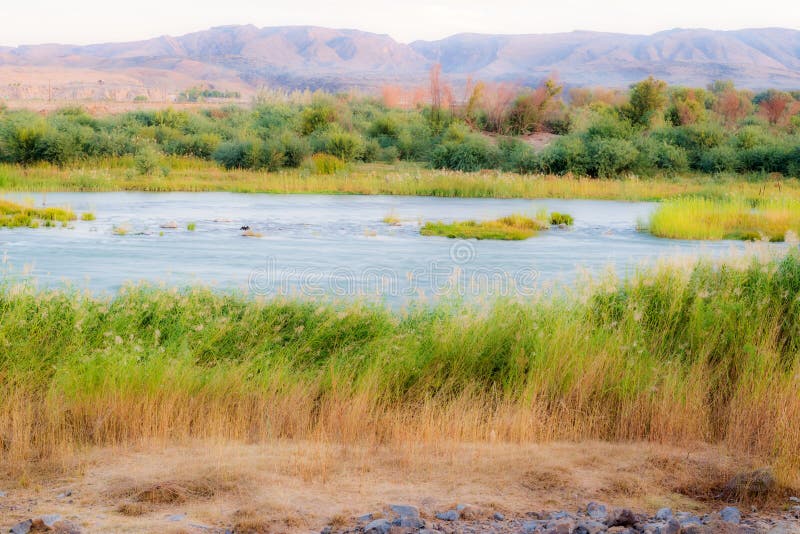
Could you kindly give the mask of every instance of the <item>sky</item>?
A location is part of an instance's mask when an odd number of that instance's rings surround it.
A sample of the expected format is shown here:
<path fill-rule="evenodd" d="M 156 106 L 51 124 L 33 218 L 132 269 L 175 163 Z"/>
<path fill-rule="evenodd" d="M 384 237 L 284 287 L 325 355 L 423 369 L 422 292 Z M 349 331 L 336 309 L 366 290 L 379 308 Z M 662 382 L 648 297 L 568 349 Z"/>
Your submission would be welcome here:
<path fill-rule="evenodd" d="M 800 29 L 800 10 L 795 2 L 785 0 L 729 1 L 709 0 L 550 0 L 546 2 L 518 0 L 280 0 L 191 0 L 0 0 L 0 45 L 13 46 L 24 44 L 55 43 L 82 44 L 143 39 L 163 35 L 179 35 L 216 26 L 232 24 L 253 24 L 260 27 L 286 25 L 315 25 L 339 28 L 352 28 L 387 34 L 402 42 L 424 39 L 431 40 L 462 32 L 493 33 L 549 33 L 578 30 L 586 30 L 646 34 L 673 28 L 704 28 L 725 30 L 758 27 L 780 27 Z"/>

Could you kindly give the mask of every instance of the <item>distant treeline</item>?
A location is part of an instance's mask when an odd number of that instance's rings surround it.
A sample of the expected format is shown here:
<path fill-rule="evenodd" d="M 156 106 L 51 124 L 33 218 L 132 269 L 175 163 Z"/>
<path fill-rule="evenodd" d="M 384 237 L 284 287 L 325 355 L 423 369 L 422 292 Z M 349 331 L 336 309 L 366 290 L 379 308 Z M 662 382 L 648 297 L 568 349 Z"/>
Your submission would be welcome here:
<path fill-rule="evenodd" d="M 232 106 L 202 111 L 139 111 L 96 118 L 79 108 L 66 108 L 45 117 L 28 111 L 0 110 L 0 161 L 28 165 L 40 162 L 68 165 L 99 158 L 133 156 L 141 173 L 154 170 L 162 154 L 188 156 L 212 160 L 229 169 L 273 170 L 299 166 L 313 154 L 324 153 L 344 161 L 426 161 L 430 166 L 465 171 L 500 169 L 524 173 L 573 174 L 603 177 L 678 173 L 688 171 L 708 173 L 779 173 L 786 176 L 800 175 L 800 94 L 773 90 L 756 93 L 736 89 L 730 82 L 717 82 L 706 88 L 669 87 L 663 82 L 649 77 L 625 91 L 598 89 L 573 89 L 567 95 L 551 80 L 534 89 L 498 84 L 475 84 L 460 104 L 442 96 L 440 85 L 434 83 L 427 97 L 411 106 L 400 104 L 385 95 L 383 99 L 316 93 L 297 98 L 285 94 L 257 97 L 249 107 Z M 547 145 L 537 149 L 530 141 L 532 135 Z"/>

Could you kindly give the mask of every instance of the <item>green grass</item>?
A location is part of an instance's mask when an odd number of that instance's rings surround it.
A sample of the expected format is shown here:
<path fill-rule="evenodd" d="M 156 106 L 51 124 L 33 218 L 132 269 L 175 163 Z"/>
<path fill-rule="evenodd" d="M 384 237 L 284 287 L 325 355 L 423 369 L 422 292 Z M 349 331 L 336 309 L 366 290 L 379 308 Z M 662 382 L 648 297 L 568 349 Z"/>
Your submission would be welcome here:
<path fill-rule="evenodd" d="M 56 207 L 38 208 L 23 205 L 0 199 L 0 227 L 29 227 L 36 228 L 41 226 L 50 227 L 56 226 L 57 221 L 63 226 L 66 226 L 68 222 L 76 218 L 74 213 L 70 209 Z"/>
<path fill-rule="evenodd" d="M 239 170 L 226 171 L 214 163 L 194 158 L 164 157 L 161 164 L 172 168 L 168 177 L 159 174 L 141 175 L 132 172 L 133 158 L 124 157 L 89 161 L 79 166 L 62 168 L 43 164 L 30 167 L 0 164 L 0 191 L 16 192 L 59 191 L 145 191 L 158 192 L 181 191 L 215 191 L 281 193 L 372 194 L 478 198 L 577 198 L 615 200 L 661 200 L 686 195 L 702 195 L 710 198 L 733 194 L 750 200 L 778 194 L 786 198 L 800 199 L 800 181 L 793 179 L 779 181 L 745 180 L 740 177 L 716 177 L 693 175 L 683 177 L 627 178 L 616 180 L 603 180 L 581 177 L 519 174 L 496 171 L 469 173 L 428 169 L 413 163 L 381 164 L 349 164 L 347 169 L 331 175 L 319 174 L 305 168 L 272 172 L 259 172 Z"/>
<path fill-rule="evenodd" d="M 552 212 L 549 217 L 549 221 L 551 225 L 563 225 L 570 226 L 574 224 L 574 219 L 570 214 L 556 212 Z"/>
<path fill-rule="evenodd" d="M 438 222 L 428 222 L 421 228 L 420 233 L 425 236 L 441 236 L 446 238 L 505 240 L 525 240 L 535 235 L 546 227 L 540 220 L 517 214 L 490 221 L 458 221 L 450 223 Z"/>
<path fill-rule="evenodd" d="M 800 258 L 792 255 L 765 265 L 755 262 L 722 268 L 702 262 L 691 268 L 664 266 L 620 281 L 610 278 L 591 285 L 517 301 L 499 300 L 484 304 L 419 305 L 399 312 L 360 302 L 260 300 L 198 288 L 175 291 L 139 286 L 126 288 L 114 297 L 92 297 L 76 291 L 38 291 L 32 288 L 5 286 L 0 293 L 0 433 L 4 438 L 0 463 L 47 457 L 85 445 L 135 443 L 147 438 L 172 439 L 214 436 L 247 441 L 290 437 L 372 443 L 408 440 L 530 441 L 560 439 L 644 440 L 680 444 L 713 442 L 762 459 L 787 483 L 800 484 L 800 300 Z"/>
<path fill-rule="evenodd" d="M 96 220 L 96 215 L 92 212 L 84 212 L 81 216 L 81 220 L 84 221 L 92 221 Z"/>
<path fill-rule="evenodd" d="M 190 223 L 188 223 L 187 228 L 188 231 L 195 231 L 196 229 L 196 223 L 192 222 Z"/>
<path fill-rule="evenodd" d="M 787 232 L 800 233 L 800 201 L 789 198 L 774 198 L 759 200 L 750 200 L 737 197 L 710 198 L 692 197 L 684 197 L 662 203 L 642 228 L 659 237 L 682 239 L 718 240 L 724 239 L 784 241 Z"/>

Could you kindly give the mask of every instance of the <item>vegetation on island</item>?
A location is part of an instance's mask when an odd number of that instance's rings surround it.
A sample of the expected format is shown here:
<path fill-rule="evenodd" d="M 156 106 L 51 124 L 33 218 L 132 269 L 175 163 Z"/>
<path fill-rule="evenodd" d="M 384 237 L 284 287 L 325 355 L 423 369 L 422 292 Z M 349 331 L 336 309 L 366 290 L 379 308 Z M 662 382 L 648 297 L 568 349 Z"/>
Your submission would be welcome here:
<path fill-rule="evenodd" d="M 0 227 L 27 227 L 36 228 L 42 226 L 49 227 L 54 226 L 58 223 L 65 226 L 68 222 L 76 219 L 75 214 L 70 210 L 66 208 L 56 207 L 46 207 L 38 208 L 15 203 L 7 200 L 0 199 Z"/>
<path fill-rule="evenodd" d="M 788 198 L 748 199 L 727 196 L 719 198 L 685 197 L 663 202 L 651 216 L 648 222 L 641 226 L 655 236 L 679 239 L 692 239 L 715 240 L 723 239 L 784 241 L 788 232 L 792 232 L 796 236 L 800 231 L 800 200 Z"/>
<path fill-rule="evenodd" d="M 420 233 L 425 236 L 440 236 L 448 238 L 506 240 L 523 240 L 528 239 L 547 227 L 544 221 L 519 214 L 513 214 L 496 220 L 484 221 L 477 221 L 471 220 L 446 223 L 440 221 L 436 222 L 428 222 L 421 228 Z"/>

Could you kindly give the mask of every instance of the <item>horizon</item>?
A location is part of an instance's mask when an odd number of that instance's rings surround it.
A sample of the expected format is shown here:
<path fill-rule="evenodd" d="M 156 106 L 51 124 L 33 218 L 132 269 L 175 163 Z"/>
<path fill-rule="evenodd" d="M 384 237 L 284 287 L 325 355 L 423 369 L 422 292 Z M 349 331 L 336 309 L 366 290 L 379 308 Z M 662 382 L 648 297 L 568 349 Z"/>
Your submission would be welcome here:
<path fill-rule="evenodd" d="M 270 2 L 254 5 L 248 0 L 231 0 L 223 6 L 174 2 L 165 5 L 155 0 L 141 0 L 136 8 L 110 12 L 97 0 L 77 0 L 70 4 L 51 5 L 45 0 L 31 0 L 23 4 L 3 6 L 0 20 L 0 46 L 14 47 L 41 44 L 79 45 L 139 41 L 165 36 L 178 36 L 223 26 L 253 25 L 257 27 L 310 26 L 341 29 L 351 29 L 389 36 L 398 42 L 407 44 L 417 40 L 432 41 L 459 34 L 521 35 L 590 32 L 637 35 L 650 35 L 675 29 L 701 29 L 715 31 L 734 31 L 769 28 L 800 30 L 800 14 L 787 13 L 780 0 L 764 0 L 756 12 L 719 2 L 699 5 L 688 0 L 677 0 L 666 5 L 643 6 L 633 0 L 615 0 L 602 6 L 585 0 L 566 0 L 554 5 L 533 6 L 521 0 L 496 0 L 489 14 L 480 2 L 447 0 L 410 0 L 401 6 L 385 0 L 375 0 L 365 7 L 354 0 L 344 0 L 333 6 L 319 0 L 306 0 L 287 6 Z M 43 12 L 49 13 L 44 20 L 39 14 Z"/>
<path fill-rule="evenodd" d="M 560 35 L 574 33 L 585 33 L 632 36 L 650 36 L 677 31 L 702 31 L 734 33 L 748 31 L 779 30 L 796 31 L 800 33 L 800 29 L 781 26 L 748 26 L 730 29 L 715 29 L 707 27 L 682 26 L 667 28 L 651 32 L 623 32 L 578 28 L 571 30 L 548 32 L 509 33 L 495 32 L 465 31 L 448 34 L 436 39 L 418 39 L 410 41 L 401 41 L 389 33 L 372 31 L 356 27 L 336 26 L 327 26 L 316 24 L 290 24 L 261 26 L 253 23 L 243 23 L 239 24 L 230 24 L 216 25 L 178 33 L 167 33 L 155 34 L 138 39 L 82 42 L 52 41 L 46 41 L 27 43 L 16 45 L 0 43 L 0 47 L 11 48 L 20 48 L 34 46 L 84 46 L 127 43 L 132 42 L 144 42 L 165 37 L 179 38 L 198 33 L 227 28 L 235 28 L 251 26 L 259 30 L 283 28 L 313 28 L 328 29 L 338 31 L 353 31 L 376 35 L 387 36 L 401 44 L 411 44 L 415 42 L 434 42 L 461 35 L 504 36 L 541 35 Z"/>

